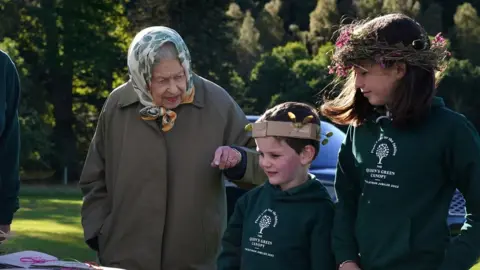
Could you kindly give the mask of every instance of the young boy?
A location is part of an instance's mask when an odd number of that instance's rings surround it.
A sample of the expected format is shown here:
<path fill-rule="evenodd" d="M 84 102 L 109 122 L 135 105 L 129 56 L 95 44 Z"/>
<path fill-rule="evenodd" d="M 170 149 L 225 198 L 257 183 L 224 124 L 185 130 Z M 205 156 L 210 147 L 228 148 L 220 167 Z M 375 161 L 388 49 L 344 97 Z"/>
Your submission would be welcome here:
<path fill-rule="evenodd" d="M 252 135 L 255 139 L 260 157 L 260 165 L 268 177 L 268 182 L 248 192 L 237 201 L 234 212 L 222 240 L 222 250 L 217 262 L 218 270 L 236 269 L 260 270 L 270 269 L 303 270 L 312 269 L 325 270 L 336 269 L 331 249 L 330 241 L 333 216 L 333 203 L 325 187 L 312 175 L 308 173 L 309 166 L 319 152 L 320 122 L 317 112 L 311 107 L 302 103 L 287 102 L 276 106 L 263 114 L 256 123 L 248 125 L 252 130 Z"/>

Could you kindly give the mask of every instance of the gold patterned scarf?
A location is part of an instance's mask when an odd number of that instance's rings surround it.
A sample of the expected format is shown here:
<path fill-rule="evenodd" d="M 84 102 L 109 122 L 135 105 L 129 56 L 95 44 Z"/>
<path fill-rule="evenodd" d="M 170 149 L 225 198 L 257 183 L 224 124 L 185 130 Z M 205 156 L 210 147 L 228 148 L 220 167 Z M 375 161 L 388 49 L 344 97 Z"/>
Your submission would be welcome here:
<path fill-rule="evenodd" d="M 141 103 L 144 107 L 139 112 L 143 120 L 148 121 L 155 120 L 161 124 L 162 131 L 166 132 L 170 130 L 174 125 L 177 115 L 174 111 L 157 105 L 153 103 L 153 99 L 148 89 L 152 76 L 152 71 L 156 53 L 161 46 L 167 42 L 172 42 L 175 46 L 178 53 L 178 58 L 185 71 L 187 82 L 187 87 L 182 99 L 181 104 L 193 103 L 195 92 L 193 81 L 193 74 L 191 68 L 191 59 L 189 51 L 185 43 L 179 34 L 174 30 L 167 27 L 159 26 L 154 26 L 142 30 L 136 35 L 131 44 L 128 51 L 128 64 L 129 74 L 134 90 L 137 94 Z"/>

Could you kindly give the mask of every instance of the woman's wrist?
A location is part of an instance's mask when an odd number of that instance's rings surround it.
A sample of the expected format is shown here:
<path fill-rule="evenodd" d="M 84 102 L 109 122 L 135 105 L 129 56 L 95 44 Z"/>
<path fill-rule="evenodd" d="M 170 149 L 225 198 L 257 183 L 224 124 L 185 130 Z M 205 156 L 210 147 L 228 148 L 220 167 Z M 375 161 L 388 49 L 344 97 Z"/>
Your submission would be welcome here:
<path fill-rule="evenodd" d="M 241 163 L 242 159 L 242 154 L 237 148 L 233 147 L 230 147 L 233 149 L 237 156 L 239 161 L 238 163 Z"/>

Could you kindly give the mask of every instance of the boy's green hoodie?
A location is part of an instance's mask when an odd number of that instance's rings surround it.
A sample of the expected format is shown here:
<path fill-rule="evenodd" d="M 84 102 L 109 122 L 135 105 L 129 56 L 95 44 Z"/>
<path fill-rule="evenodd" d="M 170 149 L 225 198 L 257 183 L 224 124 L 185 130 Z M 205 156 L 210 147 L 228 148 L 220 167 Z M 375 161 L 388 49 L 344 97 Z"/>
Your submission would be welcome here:
<path fill-rule="evenodd" d="M 467 270 L 479 259 L 480 253 L 480 139 L 475 129 L 465 117 L 446 108 L 441 98 L 435 98 L 428 118 L 421 126 L 404 130 L 393 127 L 391 121 L 385 117 L 372 120 L 358 127 L 350 127 L 347 132 L 347 137 L 340 151 L 335 186 L 338 198 L 333 233 L 333 248 L 338 264 L 348 260 L 358 260 L 362 270 Z M 459 237 L 451 243 L 446 221 L 450 203 L 456 187 L 466 198 L 467 224 Z"/>
<path fill-rule="evenodd" d="M 0 50 L 0 225 L 6 225 L 11 224 L 14 214 L 18 208 L 19 172 L 19 152 L 20 140 L 19 133 L 18 110 L 20 90 L 18 73 L 14 64 L 8 55 Z"/>
<path fill-rule="evenodd" d="M 336 268 L 331 250 L 331 228 L 333 220 L 333 203 L 324 186 L 311 175 L 308 181 L 297 187 L 284 191 L 266 182 L 266 183 L 248 192 L 237 201 L 236 206 L 222 241 L 222 250 L 218 260 L 218 270 L 225 270 L 242 269 L 249 270 L 264 270 L 268 269 L 283 270 L 309 270 L 313 269 L 324 270 L 332 270 Z"/>

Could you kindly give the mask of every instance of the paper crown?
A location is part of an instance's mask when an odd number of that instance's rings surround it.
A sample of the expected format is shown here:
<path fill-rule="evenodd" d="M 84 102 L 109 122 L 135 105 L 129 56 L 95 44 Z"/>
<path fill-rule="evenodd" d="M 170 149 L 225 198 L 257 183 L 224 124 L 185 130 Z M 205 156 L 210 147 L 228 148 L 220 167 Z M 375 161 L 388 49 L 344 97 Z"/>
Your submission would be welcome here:
<path fill-rule="evenodd" d="M 309 139 L 319 141 L 321 140 L 320 135 L 320 125 L 315 123 L 310 123 L 314 116 L 306 116 L 302 122 L 296 122 L 296 117 L 293 113 L 289 112 L 288 114 L 292 122 L 274 121 L 265 121 L 261 122 L 253 123 L 246 125 L 245 129 L 252 132 L 252 137 L 255 138 L 275 136 L 280 137 L 286 137 L 304 139 Z M 323 146 L 328 142 L 328 138 L 334 134 L 330 132 L 326 134 L 326 138 L 321 142 Z"/>

